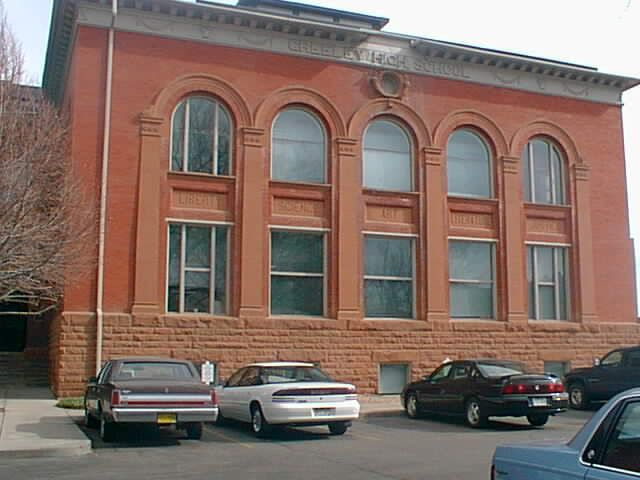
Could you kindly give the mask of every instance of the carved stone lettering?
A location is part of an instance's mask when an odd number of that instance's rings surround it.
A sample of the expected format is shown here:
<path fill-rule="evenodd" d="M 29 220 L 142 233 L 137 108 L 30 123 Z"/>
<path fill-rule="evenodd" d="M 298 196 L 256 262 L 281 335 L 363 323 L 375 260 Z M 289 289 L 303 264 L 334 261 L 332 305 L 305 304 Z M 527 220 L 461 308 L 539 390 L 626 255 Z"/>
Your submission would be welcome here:
<path fill-rule="evenodd" d="M 180 190 L 174 190 L 173 195 L 173 207 L 178 208 L 221 211 L 227 211 L 227 196 L 223 193 Z"/>
<path fill-rule="evenodd" d="M 565 222 L 562 220 L 546 219 L 532 218 L 528 218 L 526 224 L 527 222 L 527 231 L 534 233 L 559 234 L 565 234 Z"/>
<path fill-rule="evenodd" d="M 279 198 L 275 197 L 273 201 L 273 213 L 277 215 L 284 215 L 310 217 L 322 217 L 324 214 L 324 202 L 320 200 L 297 199 L 283 198 Z"/>
<path fill-rule="evenodd" d="M 368 205 L 366 211 L 367 220 L 378 222 L 412 224 L 412 208 L 387 206 Z"/>
<path fill-rule="evenodd" d="M 490 214 L 470 213 L 464 212 L 452 212 L 450 216 L 451 218 L 451 225 L 459 227 L 481 228 L 486 229 L 493 229 L 493 216 Z"/>

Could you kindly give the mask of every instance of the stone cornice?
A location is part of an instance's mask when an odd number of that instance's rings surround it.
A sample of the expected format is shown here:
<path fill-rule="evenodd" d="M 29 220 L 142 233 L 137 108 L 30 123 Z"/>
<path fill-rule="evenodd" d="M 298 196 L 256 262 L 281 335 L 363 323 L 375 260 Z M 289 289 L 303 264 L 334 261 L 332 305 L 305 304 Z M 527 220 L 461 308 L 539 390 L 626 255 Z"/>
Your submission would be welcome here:
<path fill-rule="evenodd" d="M 115 24 L 117 30 L 283 54 L 438 77 L 506 88 L 609 104 L 620 104 L 622 92 L 640 83 L 637 79 L 604 74 L 587 67 L 438 41 L 291 17 L 231 6 L 179 2 L 172 0 L 120 0 L 120 9 Z M 55 0 L 53 20 L 44 83 L 49 94 L 59 98 L 62 94 L 69 42 L 70 8 L 78 8 L 74 23 L 105 28 L 111 25 L 110 0 Z M 67 15 L 54 15 L 61 8 Z"/>

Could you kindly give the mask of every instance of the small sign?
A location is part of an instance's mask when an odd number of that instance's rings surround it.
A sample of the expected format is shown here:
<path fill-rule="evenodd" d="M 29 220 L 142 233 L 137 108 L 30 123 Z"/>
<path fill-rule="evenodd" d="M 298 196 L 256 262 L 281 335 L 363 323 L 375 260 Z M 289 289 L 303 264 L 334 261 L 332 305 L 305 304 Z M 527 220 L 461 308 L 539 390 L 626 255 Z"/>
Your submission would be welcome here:
<path fill-rule="evenodd" d="M 215 364 L 207 361 L 201 365 L 201 377 L 202 383 L 209 385 L 213 384 L 215 380 Z"/>

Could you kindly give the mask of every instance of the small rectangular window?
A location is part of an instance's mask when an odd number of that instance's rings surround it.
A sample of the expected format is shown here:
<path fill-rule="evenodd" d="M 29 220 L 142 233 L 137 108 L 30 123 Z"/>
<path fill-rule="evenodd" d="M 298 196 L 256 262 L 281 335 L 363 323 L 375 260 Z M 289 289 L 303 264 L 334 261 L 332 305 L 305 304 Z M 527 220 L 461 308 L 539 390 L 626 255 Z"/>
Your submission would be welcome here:
<path fill-rule="evenodd" d="M 467 318 L 490 319 L 495 318 L 494 294 L 494 272 L 495 268 L 494 245 L 488 242 L 462 241 L 449 241 L 450 307 L 450 314 L 452 318 Z"/>
<path fill-rule="evenodd" d="M 324 270 L 325 257 L 324 234 L 315 232 L 271 231 L 271 314 L 276 315 L 294 315 L 325 316 L 325 304 L 324 285 L 325 281 Z"/>
<path fill-rule="evenodd" d="M 227 314 L 227 260 L 228 228 L 221 226 L 207 226 L 180 224 L 170 224 L 169 229 L 169 254 L 167 300 L 167 311 L 172 312 L 204 313 Z"/>
<path fill-rule="evenodd" d="M 563 379 L 565 374 L 570 370 L 570 362 L 556 361 L 544 361 L 544 372 L 550 374 L 555 375 L 558 379 Z"/>
<path fill-rule="evenodd" d="M 566 320 L 568 316 L 567 291 L 567 249 L 563 247 L 553 247 L 532 245 L 527 247 L 527 270 L 529 305 L 529 318 L 540 320 Z"/>
<path fill-rule="evenodd" d="M 379 367 L 379 377 L 378 386 L 379 394 L 400 394 L 406 385 L 409 379 L 409 365 L 405 364 L 381 364 Z"/>
<path fill-rule="evenodd" d="M 414 289 L 413 278 L 414 266 L 413 239 L 409 238 L 388 237 L 375 235 L 366 235 L 364 241 L 364 262 L 365 266 L 364 279 L 365 316 L 373 318 L 414 318 Z"/>

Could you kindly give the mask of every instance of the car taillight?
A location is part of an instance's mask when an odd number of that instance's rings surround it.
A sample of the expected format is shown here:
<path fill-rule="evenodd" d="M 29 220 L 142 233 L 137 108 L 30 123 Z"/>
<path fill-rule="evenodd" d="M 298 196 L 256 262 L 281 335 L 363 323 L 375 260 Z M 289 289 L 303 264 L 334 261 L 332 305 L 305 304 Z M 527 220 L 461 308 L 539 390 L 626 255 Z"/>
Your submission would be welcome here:
<path fill-rule="evenodd" d="M 549 383 L 547 384 L 507 384 L 503 386 L 502 393 L 507 395 L 512 394 L 539 394 L 558 393 L 562 393 L 565 391 L 563 383 Z"/>
<path fill-rule="evenodd" d="M 555 393 L 564 393 L 565 391 L 564 385 L 561 383 L 555 383 L 551 385 L 550 386 L 550 392 Z"/>
<path fill-rule="evenodd" d="M 508 384 L 503 387 L 502 392 L 504 394 L 521 394 L 526 392 L 527 388 L 527 386 L 523 384 Z"/>
<path fill-rule="evenodd" d="M 120 392 L 119 390 L 113 390 L 111 396 L 111 404 L 112 406 L 116 406 L 120 405 L 121 401 L 121 397 Z"/>
<path fill-rule="evenodd" d="M 217 395 L 216 391 L 213 391 L 213 389 L 210 393 L 210 400 L 213 405 L 217 405 Z"/>

